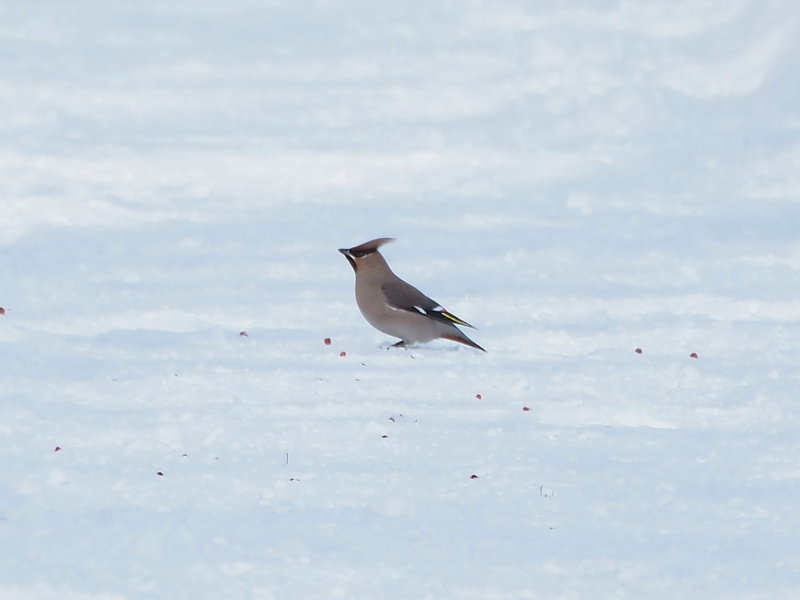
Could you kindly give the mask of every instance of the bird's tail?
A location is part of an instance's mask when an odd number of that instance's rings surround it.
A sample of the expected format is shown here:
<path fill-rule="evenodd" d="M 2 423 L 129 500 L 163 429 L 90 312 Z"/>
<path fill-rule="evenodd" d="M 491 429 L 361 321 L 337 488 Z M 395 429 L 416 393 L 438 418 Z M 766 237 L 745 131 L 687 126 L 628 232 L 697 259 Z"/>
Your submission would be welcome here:
<path fill-rule="evenodd" d="M 475 327 L 462 319 L 458 317 L 446 310 L 442 309 L 435 312 L 437 313 L 451 322 L 459 325 L 464 326 L 475 329 Z"/>
<path fill-rule="evenodd" d="M 485 352 L 487 351 L 472 340 L 464 333 L 455 327 L 451 327 L 446 333 L 442 333 L 441 337 L 448 340 L 460 343 Z"/>

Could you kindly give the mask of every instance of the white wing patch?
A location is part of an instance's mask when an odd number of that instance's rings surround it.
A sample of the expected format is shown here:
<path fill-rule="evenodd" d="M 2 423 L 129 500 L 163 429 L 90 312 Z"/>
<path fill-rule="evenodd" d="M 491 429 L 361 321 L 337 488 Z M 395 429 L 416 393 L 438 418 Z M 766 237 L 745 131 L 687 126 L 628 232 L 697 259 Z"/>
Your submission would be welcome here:
<path fill-rule="evenodd" d="M 442 313 L 443 314 L 448 312 L 441 306 L 437 306 L 429 310 L 424 309 L 424 308 L 414 304 L 413 308 L 421 314 L 426 315 L 430 314 L 430 312 Z"/>

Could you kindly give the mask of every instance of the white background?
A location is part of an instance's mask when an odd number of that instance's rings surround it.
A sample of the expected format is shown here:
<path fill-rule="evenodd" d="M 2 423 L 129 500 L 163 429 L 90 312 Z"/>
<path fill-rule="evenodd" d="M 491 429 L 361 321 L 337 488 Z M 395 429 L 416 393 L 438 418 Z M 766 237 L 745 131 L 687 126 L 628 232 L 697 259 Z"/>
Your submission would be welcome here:
<path fill-rule="evenodd" d="M 0 1 L 0 307 L 0 598 L 19 599 L 206 598 L 321 599 L 797 598 L 800 591 L 800 233 L 800 4 L 788 1 L 634 1 L 174 2 L 32 1 Z M 352 269 L 336 250 L 386 235 L 399 238 L 383 252 L 397 273 L 480 329 L 470 334 L 488 353 L 445 342 L 400 351 L 364 322 L 354 305 Z"/>

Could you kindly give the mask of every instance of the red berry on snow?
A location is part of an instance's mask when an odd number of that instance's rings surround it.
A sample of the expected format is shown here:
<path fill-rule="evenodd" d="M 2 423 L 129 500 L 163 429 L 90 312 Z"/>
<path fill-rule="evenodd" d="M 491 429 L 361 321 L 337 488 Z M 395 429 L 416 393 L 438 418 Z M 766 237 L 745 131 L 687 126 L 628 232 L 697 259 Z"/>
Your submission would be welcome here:
<path fill-rule="evenodd" d="M 339 354 L 340 357 L 345 357 L 347 355 L 345 351 L 341 351 Z"/>
<path fill-rule="evenodd" d="M 522 410 L 528 412 L 526 411 L 530 411 L 532 410 L 531 408 L 527 406 L 523 406 Z"/>
<path fill-rule="evenodd" d="M 690 355 L 690 358 L 696 359 L 698 358 L 698 354 L 696 352 L 692 352 Z"/>
<path fill-rule="evenodd" d="M 470 479 L 477 479 L 479 478 L 478 475 L 474 474 L 473 473 L 470 477 Z"/>
<path fill-rule="evenodd" d="M 642 349 L 637 347 L 635 350 L 635 353 L 640 354 L 642 354 Z"/>
<path fill-rule="evenodd" d="M 325 345 L 330 345 L 332 342 L 331 338 L 327 337 L 323 339 L 323 341 Z"/>
<path fill-rule="evenodd" d="M 477 394 L 476 393 L 475 398 L 479 400 L 482 399 L 482 395 L 481 394 Z"/>
<path fill-rule="evenodd" d="M 54 450 L 54 452 L 58 452 L 61 451 L 62 448 L 60 446 L 56 446 Z"/>

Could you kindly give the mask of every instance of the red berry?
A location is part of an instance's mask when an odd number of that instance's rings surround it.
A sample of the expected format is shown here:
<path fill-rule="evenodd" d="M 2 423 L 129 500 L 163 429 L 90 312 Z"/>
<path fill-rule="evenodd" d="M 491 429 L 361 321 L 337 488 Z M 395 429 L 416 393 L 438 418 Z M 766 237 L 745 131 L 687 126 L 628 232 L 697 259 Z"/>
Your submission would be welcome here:
<path fill-rule="evenodd" d="M 5 308 L 1 307 L 0 308 L 0 315 L 2 315 L 6 313 L 6 312 Z"/>
<path fill-rule="evenodd" d="M 526 411 L 530 411 L 532 410 L 531 408 L 527 406 L 523 406 L 522 410 L 528 412 Z"/>
<path fill-rule="evenodd" d="M 476 399 L 480 400 L 482 399 L 482 395 L 480 394 L 476 394 L 475 397 Z"/>
<path fill-rule="evenodd" d="M 470 477 L 470 479 L 475 480 L 473 479 L 477 479 L 479 478 L 478 475 L 474 474 L 473 473 Z"/>
<path fill-rule="evenodd" d="M 60 446 L 56 446 L 54 450 L 56 452 L 62 451 L 61 450 L 62 448 Z"/>
<path fill-rule="evenodd" d="M 642 349 L 637 347 L 635 350 L 635 353 L 640 354 L 642 354 Z"/>
<path fill-rule="evenodd" d="M 346 352 L 345 351 L 341 351 L 339 354 L 340 357 L 344 357 L 346 356 Z"/>
<path fill-rule="evenodd" d="M 330 345 L 332 342 L 331 338 L 327 337 L 323 339 L 325 345 Z"/>
<path fill-rule="evenodd" d="M 690 358 L 696 359 L 698 358 L 698 354 L 696 352 L 692 352 L 690 355 Z"/>

